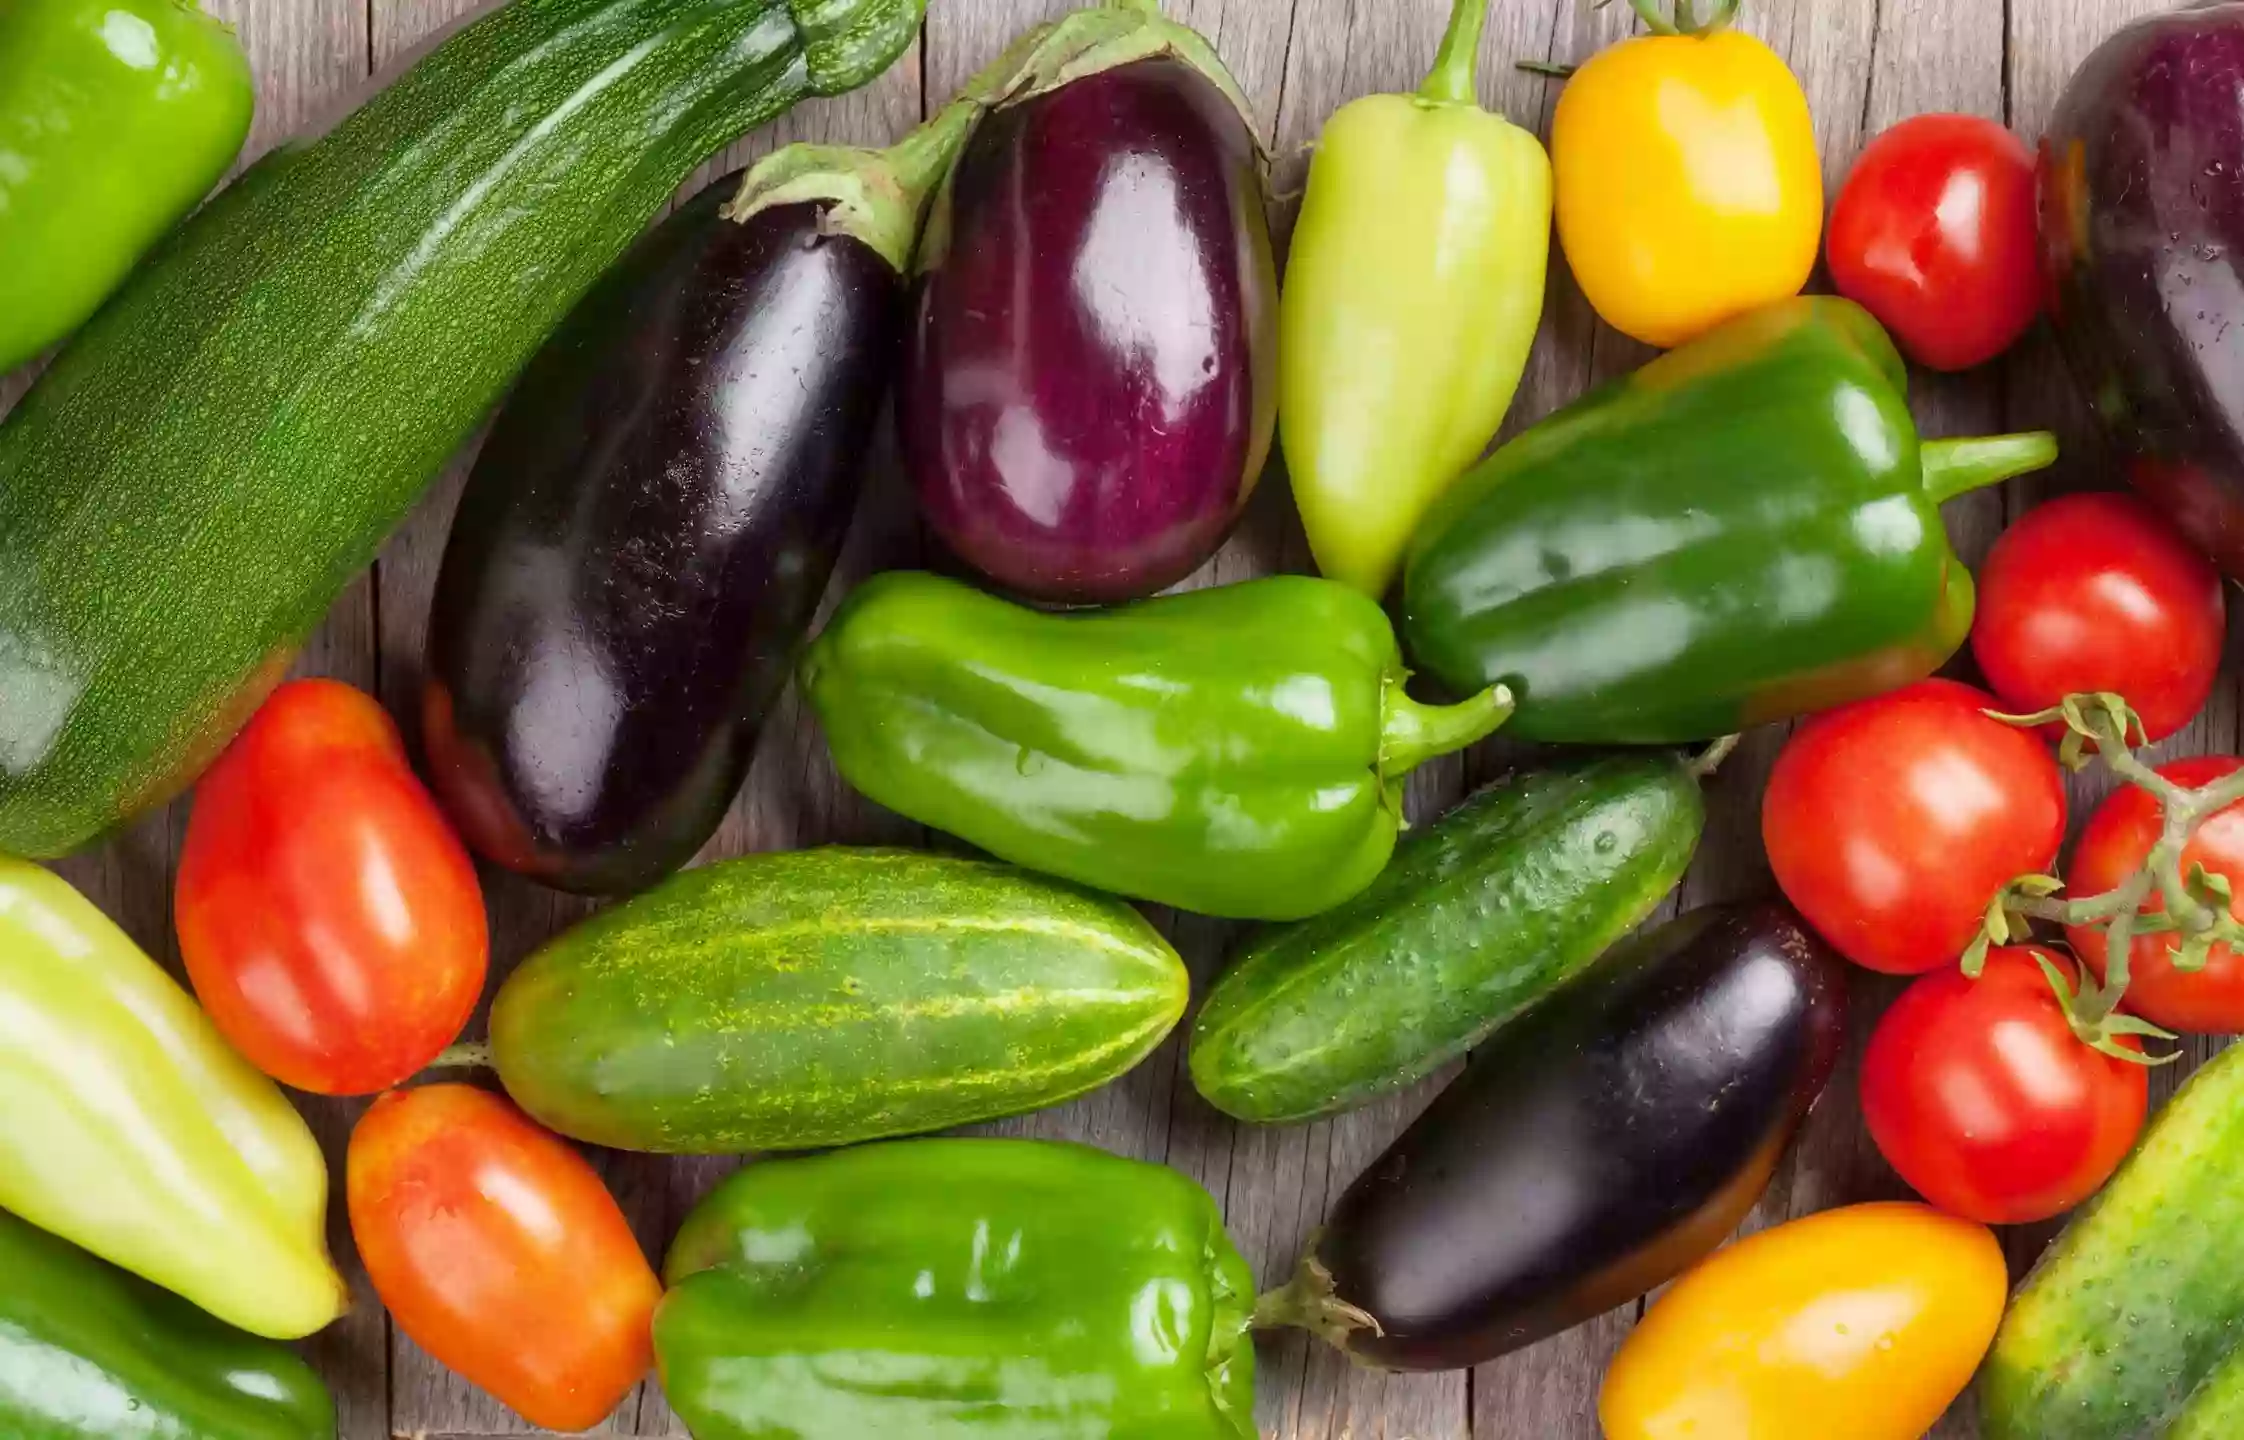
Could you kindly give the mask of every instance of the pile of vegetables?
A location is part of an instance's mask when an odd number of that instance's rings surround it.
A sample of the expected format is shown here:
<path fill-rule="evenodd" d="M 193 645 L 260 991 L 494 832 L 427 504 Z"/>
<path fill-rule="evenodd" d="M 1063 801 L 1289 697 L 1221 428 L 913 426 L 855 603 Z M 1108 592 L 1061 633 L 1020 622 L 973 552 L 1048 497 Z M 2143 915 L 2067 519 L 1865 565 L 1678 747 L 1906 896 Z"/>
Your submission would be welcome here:
<path fill-rule="evenodd" d="M 1223 60 L 1151 0 L 1112 0 L 1032 30 L 891 148 L 787 147 L 641 231 L 708 153 L 799 100 L 868 81 L 917 33 L 922 0 L 512 0 L 458 31 L 324 137 L 262 161 L 196 211 L 247 133 L 252 80 L 233 37 L 180 0 L 20 0 L 0 21 L 0 366 L 65 342 L 0 436 L 0 1430 L 70 1439 L 317 1440 L 336 1424 L 319 1379 L 284 1347 L 342 1314 L 321 1152 L 281 1088 L 375 1098 L 348 1144 L 344 1208 L 372 1287 L 404 1333 L 537 1426 L 592 1428 L 653 1368 L 695 1436 L 1254 1436 L 1254 1329 L 1301 1327 L 1365 1365 L 1415 1371 L 1476 1366 L 1666 1287 L 1614 1360 L 1596 1407 L 1609 1440 L 1807 1434 L 1910 1440 L 1979 1374 L 1992 1438 L 2225 1437 L 2244 1422 L 2244 1244 L 2220 1220 L 2244 1173 L 2244 1058 L 2219 1058 L 2154 1117 L 2147 1078 L 2181 1034 L 2244 1032 L 2244 758 L 2140 759 L 2205 707 L 2227 638 L 2222 573 L 2244 578 L 2244 389 L 2160 287 L 2203 271 L 2233 284 L 2238 207 L 2200 199 L 2205 146 L 2244 134 L 2244 3 L 2210 4 L 2123 31 L 2081 71 L 2040 151 L 1973 117 L 1918 116 L 1868 144 L 1830 214 L 1800 86 L 1725 0 L 1631 0 L 1648 25 L 1567 79 L 1550 149 L 1476 102 L 1485 0 L 1460 0 L 1425 85 L 1345 106 L 1317 146 L 1281 292 L 1261 145 Z M 1080 1146 L 917 1136 L 1055 1105 L 1124 1076 L 1181 1029 L 1206 1103 L 1257 1125 L 1333 1116 L 1470 1061 L 1344 1196 L 1289 1276 L 1260 1297 L 1211 1196 L 1184 1175 Z M 1907 405 L 1908 370 L 1984 364 L 2038 321 L 2047 282 L 2053 325 L 2125 456 L 2134 491 L 2058 498 L 2018 520 L 1974 579 L 1947 541 L 1941 503 L 2052 463 L 2054 436 L 1921 437 Z M 276 682 L 325 607 L 494 404 L 442 564 L 413 753 L 373 699 L 335 681 Z M 835 847 L 687 865 L 717 827 L 791 678 L 854 787 L 986 855 Z M 1910 978 L 1863 1051 L 1862 1124 L 1922 1203 L 1851 1206 L 1724 1244 L 1759 1199 L 1844 1050 L 1849 966 Z M 193 785 L 173 911 L 189 992 L 39 860 L 65 854 Z M 1795 719 L 1760 808 L 1776 895 L 1642 926 L 1679 885 L 1706 828 L 1702 790 L 1742 730 Z M 1536 338 L 1552 235 L 1602 318 L 1668 353 L 1489 451 Z M 881 418 L 893 412 L 922 517 L 971 576 L 876 575 L 812 634 Z M 768 1152 L 704 1199 L 655 1266 L 577 1142 L 666 1155 Z M 490 979 L 477 860 L 614 903 L 526 959 L 491 998 L 489 1040 L 460 1044 Z M 1164 594 L 1211 558 L 1278 446 L 1319 572 Z M 1405 835 L 1407 777 L 1500 731 L 1562 748 Z M 1133 901 L 1258 924 L 1198 1000 L 1178 953 Z M 2014 1298 L 1990 1229 L 2081 1213 Z M 2119 779 L 2067 855 L 2065 766 Z M 1821 253 L 1838 295 L 1801 295 Z"/>

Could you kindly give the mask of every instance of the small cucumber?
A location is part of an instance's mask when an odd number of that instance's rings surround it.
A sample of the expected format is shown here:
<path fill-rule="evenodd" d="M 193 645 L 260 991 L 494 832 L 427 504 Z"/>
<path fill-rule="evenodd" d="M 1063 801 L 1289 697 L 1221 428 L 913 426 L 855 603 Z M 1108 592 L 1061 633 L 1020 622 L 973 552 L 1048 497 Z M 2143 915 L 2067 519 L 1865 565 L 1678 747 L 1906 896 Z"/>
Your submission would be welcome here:
<path fill-rule="evenodd" d="M 2244 1228 L 2236 1208 L 2244 1190 L 2244 1047 L 2220 1054 L 2192 1077 L 2159 1115 L 2120 1172 L 2054 1243 L 2014 1299 L 1983 1372 L 1983 1427 L 1988 1440 L 2203 1440 L 2236 1436 L 2244 1416 Z"/>
<path fill-rule="evenodd" d="M 1683 761 L 1665 752 L 1640 752 L 1578 762 L 1519 776 L 1485 790 L 1429 829 L 1407 839 L 1380 878 L 1357 898 L 1310 921 L 1265 932 L 1248 945 L 1214 989 L 1195 1024 L 1189 1062 L 1194 1083 L 1211 1104 L 1236 1118 L 1265 1123 L 1299 1121 L 1350 1109 L 1421 1079 L 1466 1052 L 1564 982 L 1646 918 L 1679 881 L 1703 831 L 1705 812 L 1697 781 Z"/>
<path fill-rule="evenodd" d="M 529 958 L 498 991 L 490 1018 L 494 1060 L 509 1094 L 543 1125 L 580 1140 L 626 1150 L 688 1154 L 824 1147 L 999 1118 L 1070 1100 L 1129 1071 L 1172 1031 L 1185 1009 L 1189 978 L 1175 950 L 1129 905 L 999 864 L 901 851 L 830 848 L 746 857 L 686 873 L 563 934 Z"/>

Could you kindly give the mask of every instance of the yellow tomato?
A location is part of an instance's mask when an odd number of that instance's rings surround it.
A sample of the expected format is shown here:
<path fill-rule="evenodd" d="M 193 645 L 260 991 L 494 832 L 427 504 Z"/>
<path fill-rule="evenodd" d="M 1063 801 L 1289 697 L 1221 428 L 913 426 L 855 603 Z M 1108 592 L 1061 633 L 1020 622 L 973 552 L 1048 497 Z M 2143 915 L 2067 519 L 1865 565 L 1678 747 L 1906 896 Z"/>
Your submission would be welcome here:
<path fill-rule="evenodd" d="M 1989 1229 L 1920 1205 L 1894 1203 L 1837 1209 L 1762 1232 L 1723 1249 L 1688 1274 L 1652 1307 L 1619 1352 L 1603 1384 L 1599 1417 L 1610 1440 L 1919 1440 L 1964 1389 L 1996 1334 L 2009 1286 L 2002 1252 Z"/>
<path fill-rule="evenodd" d="M 1558 230 L 1566 257 L 1585 295 L 1608 324 L 1649 344 L 1672 348 L 1739 314 L 1799 293 L 1818 257 L 1823 219 L 1822 174 L 1808 105 L 1797 79 L 1767 44 L 1727 28 L 1707 35 L 1649 35 L 1620 42 L 1589 60 L 1568 83 L 1556 110 L 1552 140 Z"/>

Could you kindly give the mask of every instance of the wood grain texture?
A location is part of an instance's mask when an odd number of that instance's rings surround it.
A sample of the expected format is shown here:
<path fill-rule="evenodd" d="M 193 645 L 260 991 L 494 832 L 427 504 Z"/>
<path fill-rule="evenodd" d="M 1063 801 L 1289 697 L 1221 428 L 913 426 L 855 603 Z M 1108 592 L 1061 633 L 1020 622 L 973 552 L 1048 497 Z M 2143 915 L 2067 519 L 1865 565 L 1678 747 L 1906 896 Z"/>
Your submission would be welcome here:
<path fill-rule="evenodd" d="M 1999 117 L 2034 136 L 2078 60 L 2124 20 L 2167 7 L 2159 0 L 1748 0 L 1746 24 L 1792 63 L 1810 95 L 1827 179 L 1834 191 L 1866 135 L 1916 111 L 1943 108 Z M 1197 1099 L 1174 1041 L 1124 1082 L 1063 1108 L 985 1128 L 990 1133 L 1072 1138 L 1177 1167 L 1208 1185 L 1261 1280 L 1282 1277 L 1343 1189 L 1442 1083 L 1330 1123 L 1273 1129 L 1235 1126 Z M 1597 1378 L 1641 1310 L 1637 1305 L 1465 1376 L 1384 1377 L 1357 1370 L 1295 1336 L 1264 1343 L 1259 1424 L 1277 1440 L 1594 1440 Z M 1448 0 L 1169 0 L 1169 12 L 1208 34 L 1236 73 L 1273 162 L 1276 230 L 1284 236 L 1314 137 L 1331 111 L 1358 94 L 1414 88 L 1433 55 Z M 255 151 L 321 123 L 482 0 L 208 0 L 240 28 L 261 79 Z M 934 0 L 921 45 L 876 84 L 853 96 L 810 104 L 711 161 L 694 187 L 794 138 L 883 143 L 906 130 L 1026 25 L 1067 11 L 1067 0 Z M 1955 434 L 2050 424 L 2065 434 L 2069 457 L 2056 476 L 1950 506 L 1950 527 L 1967 559 L 1978 561 L 2006 518 L 2059 489 L 2118 484 L 2048 343 L 2037 338 L 1999 368 L 1959 379 L 1919 378 L 1915 406 L 1928 434 Z M 299 667 L 376 688 L 411 733 L 429 599 L 469 448 L 336 609 Z M 339 1394 L 344 1440 L 531 1433 L 489 1398 L 448 1373 L 390 1327 L 355 1270 L 353 1313 L 308 1348 Z M 854 795 L 835 775 L 814 724 L 791 694 L 770 724 L 751 778 L 704 858 L 832 842 L 922 842 L 923 831 Z M 1546 135 L 1559 86 L 1513 69 L 1513 59 L 1580 60 L 1630 31 L 1628 8 L 1582 0 L 1494 0 L 1480 79 L 1483 101 Z M 1837 1204 L 1904 1193 L 1859 1125 L 1851 1057 L 1748 1229 Z M 1755 734 L 1710 785 L 1708 840 L 1671 910 L 1769 892 L 1758 836 L 1759 794 L 1783 733 Z M 1554 250 L 1545 321 L 1507 434 L 1650 354 L 1596 321 Z M 59 867 L 156 954 L 172 959 L 168 888 L 186 813 L 184 804 Z M 946 561 L 921 532 L 891 446 L 874 463 L 833 596 L 877 569 Z M 688 1206 L 735 1161 L 668 1161 L 604 1154 L 595 1157 L 656 1256 Z M 1308 562 L 1276 461 L 1239 532 L 1191 584 L 1226 583 Z M 497 974 L 590 907 L 487 871 Z M 1412 814 L 1426 819 L 1532 754 L 1500 741 L 1427 769 L 1412 785 Z M 1192 916 L 1158 916 L 1202 982 L 1219 968 L 1238 928 Z M 2166 751 L 2233 750 L 2242 738 L 2235 664 L 2209 711 Z M 624 1403 L 602 1434 L 683 1435 L 652 1383 Z M 356 1105 L 306 1105 L 336 1165 Z M 1854 1029 L 1861 1035 L 1895 985 L 1858 984 Z M 2028 1265 L 2053 1226 L 2007 1236 L 2014 1265 Z M 1975 1432 L 1968 1398 L 1934 1435 L 1959 1440 Z M 2086 781 L 2075 788 L 2076 820 L 2102 789 Z M 21 376 L 0 378 L 0 409 L 23 387 Z M 339 1206 L 334 1238 L 349 1264 Z"/>

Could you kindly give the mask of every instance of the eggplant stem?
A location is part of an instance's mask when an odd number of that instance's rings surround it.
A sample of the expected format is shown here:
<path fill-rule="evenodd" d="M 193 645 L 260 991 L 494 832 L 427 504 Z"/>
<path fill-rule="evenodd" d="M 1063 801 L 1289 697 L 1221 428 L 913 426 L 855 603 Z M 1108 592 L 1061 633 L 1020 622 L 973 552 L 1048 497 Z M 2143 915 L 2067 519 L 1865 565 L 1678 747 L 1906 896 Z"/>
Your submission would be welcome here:
<path fill-rule="evenodd" d="M 487 1041 L 457 1042 L 430 1061 L 426 1069 L 495 1069 L 493 1046 Z"/>
<path fill-rule="evenodd" d="M 1433 67 L 1417 92 L 1419 97 L 1431 102 L 1478 105 L 1477 80 L 1478 53 L 1485 24 L 1489 0 L 1454 0 L 1451 16 Z"/>
<path fill-rule="evenodd" d="M 1963 494 L 2049 467 L 2059 456 L 2058 438 L 2048 430 L 1996 436 L 1924 441 L 1919 450 L 1925 492 L 1937 506 Z"/>
<path fill-rule="evenodd" d="M 1428 760 L 1459 751 L 1495 732 L 1510 718 L 1517 706 L 1509 687 L 1498 684 L 1455 706 L 1429 706 L 1411 699 L 1404 689 L 1404 677 L 1397 675 L 1387 681 L 1382 698 L 1383 721 L 1377 766 L 1382 781 L 1397 782 Z"/>

